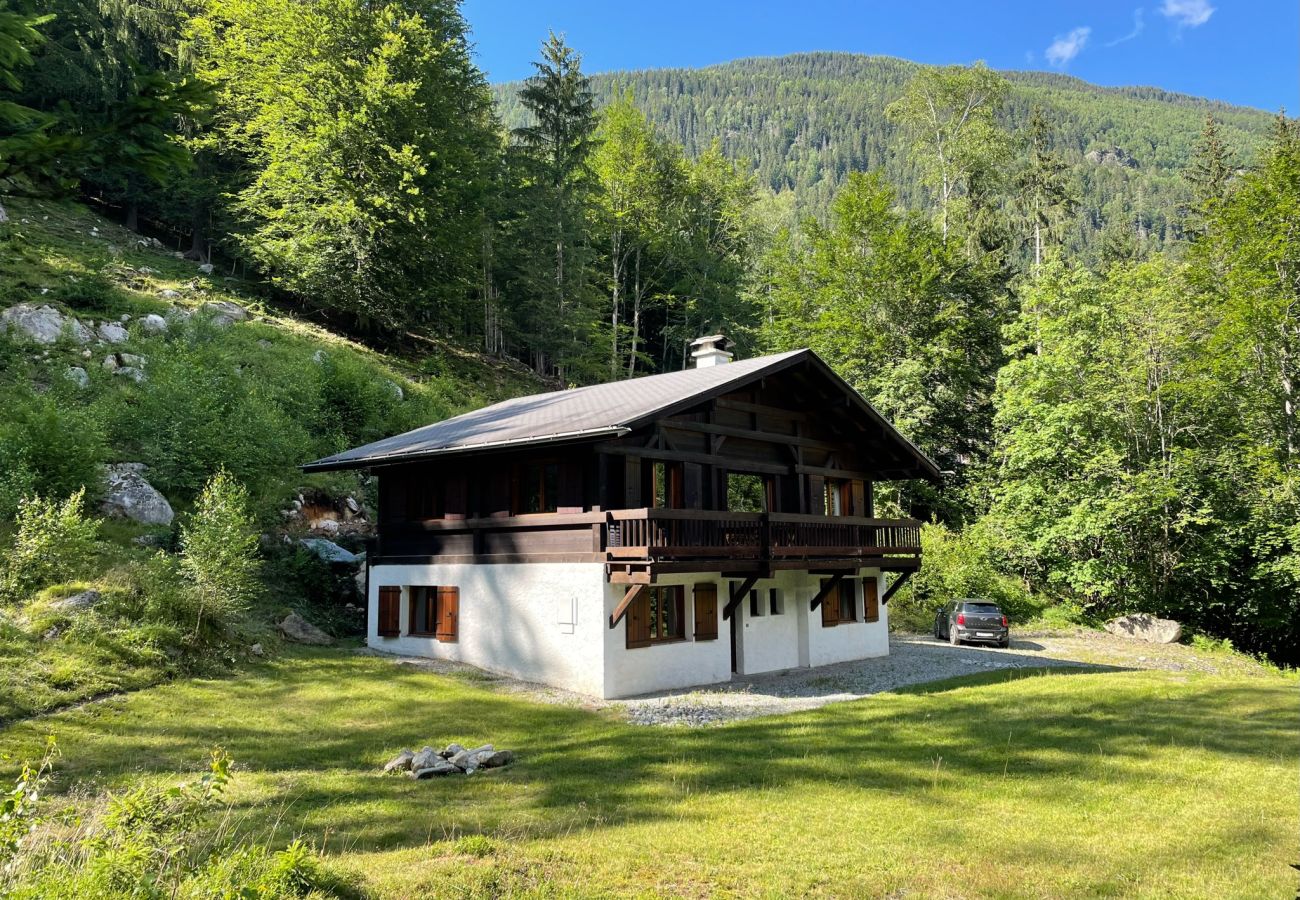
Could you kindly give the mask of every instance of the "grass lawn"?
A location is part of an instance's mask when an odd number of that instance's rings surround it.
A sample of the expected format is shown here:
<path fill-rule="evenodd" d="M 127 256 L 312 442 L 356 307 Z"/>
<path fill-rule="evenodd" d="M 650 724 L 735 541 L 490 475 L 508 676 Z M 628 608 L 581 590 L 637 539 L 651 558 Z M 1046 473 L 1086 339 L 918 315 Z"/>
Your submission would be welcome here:
<path fill-rule="evenodd" d="M 1300 788 L 1300 709 L 1295 678 L 1155 672 L 994 673 L 811 711 L 700 730 L 649 728 L 622 724 L 612 713 L 544 705 L 487 690 L 470 679 L 440 676 L 340 651 L 299 652 L 225 679 L 177 682 L 0 731 L 0 749 L 12 758 L 38 755 L 45 733 L 58 734 L 60 787 L 88 781 L 112 788 L 142 773 L 170 781 L 202 767 L 208 747 L 224 745 L 239 764 L 231 796 L 251 826 L 307 835 L 371 895 L 384 897 L 537 895 L 834 896 L 1125 896 L 1290 897 L 1295 892 Z M 509 769 L 425 783 L 374 774 L 396 749 L 453 741 L 513 748 L 521 759 Z"/>

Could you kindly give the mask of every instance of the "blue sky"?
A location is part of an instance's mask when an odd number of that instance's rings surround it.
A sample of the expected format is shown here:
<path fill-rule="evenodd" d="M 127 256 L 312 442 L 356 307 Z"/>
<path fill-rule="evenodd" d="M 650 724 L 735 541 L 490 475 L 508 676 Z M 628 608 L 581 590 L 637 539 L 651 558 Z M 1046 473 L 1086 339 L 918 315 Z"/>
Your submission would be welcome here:
<path fill-rule="evenodd" d="M 1087 2 L 1040 0 L 941 2 L 934 0 L 749 0 L 650 0 L 643 2 L 464 0 L 463 11 L 472 28 L 479 63 L 493 82 L 525 77 L 549 28 L 563 33 L 582 54 L 587 72 L 670 66 L 700 66 L 748 56 L 770 56 L 810 50 L 834 50 L 896 56 L 933 64 L 968 63 L 980 58 L 999 69 L 1031 69 L 1063 72 L 1103 85 L 1148 85 L 1275 111 L 1284 105 L 1292 115 L 1300 111 L 1300 4 L 1295 0 L 1091 0 Z"/>

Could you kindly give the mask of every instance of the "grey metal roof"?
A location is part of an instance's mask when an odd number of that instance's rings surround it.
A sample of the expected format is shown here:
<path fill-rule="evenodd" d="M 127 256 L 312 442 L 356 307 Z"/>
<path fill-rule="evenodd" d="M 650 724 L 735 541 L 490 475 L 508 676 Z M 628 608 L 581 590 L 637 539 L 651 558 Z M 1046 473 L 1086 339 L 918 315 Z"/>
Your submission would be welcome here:
<path fill-rule="evenodd" d="M 311 471 L 368 467 L 433 456 L 484 449 L 622 435 L 668 409 L 724 392 L 728 387 L 763 376 L 803 360 L 813 360 L 844 387 L 878 421 L 892 432 L 893 428 L 810 350 L 803 349 L 720 365 L 685 370 L 515 398 L 305 464 L 302 470 Z M 898 439 L 937 475 L 937 467 L 896 431 Z"/>

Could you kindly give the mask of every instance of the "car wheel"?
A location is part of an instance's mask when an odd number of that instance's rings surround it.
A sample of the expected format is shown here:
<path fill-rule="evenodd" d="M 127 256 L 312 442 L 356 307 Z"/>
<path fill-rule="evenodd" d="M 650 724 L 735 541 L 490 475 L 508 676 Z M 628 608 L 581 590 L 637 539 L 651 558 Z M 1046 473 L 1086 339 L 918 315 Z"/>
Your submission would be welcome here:
<path fill-rule="evenodd" d="M 958 646 L 962 643 L 956 632 L 951 630 L 950 628 L 948 636 L 949 641 L 952 646 Z"/>
<path fill-rule="evenodd" d="M 1009 648 L 1010 642 L 1009 638 L 1005 638 L 998 642 L 997 646 L 1000 648 L 1005 649 Z"/>

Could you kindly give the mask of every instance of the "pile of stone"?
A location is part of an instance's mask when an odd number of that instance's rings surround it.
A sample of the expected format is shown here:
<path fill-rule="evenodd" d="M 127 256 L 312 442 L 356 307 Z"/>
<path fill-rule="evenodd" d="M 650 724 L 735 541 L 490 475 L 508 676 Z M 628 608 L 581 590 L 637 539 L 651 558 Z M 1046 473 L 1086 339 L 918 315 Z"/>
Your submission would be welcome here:
<path fill-rule="evenodd" d="M 504 767 L 514 762 L 514 753 L 509 750 L 496 750 L 490 743 L 474 749 L 468 749 L 457 743 L 451 743 L 440 752 L 427 745 L 417 752 L 403 750 L 383 767 L 384 774 L 406 773 L 409 778 L 421 779 L 450 775 L 471 774 L 478 770 Z"/>

